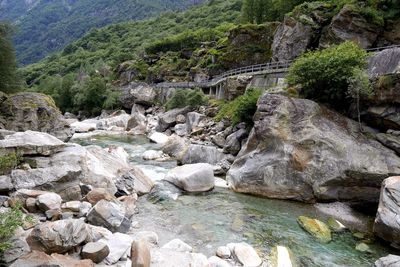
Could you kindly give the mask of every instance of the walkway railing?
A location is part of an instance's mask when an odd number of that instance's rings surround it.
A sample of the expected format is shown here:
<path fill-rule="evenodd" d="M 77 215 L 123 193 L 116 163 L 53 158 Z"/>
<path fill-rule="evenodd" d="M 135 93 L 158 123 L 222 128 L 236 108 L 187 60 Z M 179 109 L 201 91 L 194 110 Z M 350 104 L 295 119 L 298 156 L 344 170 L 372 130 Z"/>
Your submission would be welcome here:
<path fill-rule="evenodd" d="M 204 82 L 164 82 L 153 85 L 158 88 L 193 88 L 197 87 L 202 88 L 207 88 L 212 87 L 217 85 L 228 78 L 243 74 L 253 75 L 256 74 L 270 74 L 287 73 L 290 66 L 295 60 L 291 60 L 289 61 L 271 62 L 243 67 L 230 70 L 219 75 L 208 81 Z M 366 49 L 367 52 L 378 52 L 389 49 L 396 48 L 400 48 L 400 45 L 391 45 L 393 46 L 388 46 Z"/>

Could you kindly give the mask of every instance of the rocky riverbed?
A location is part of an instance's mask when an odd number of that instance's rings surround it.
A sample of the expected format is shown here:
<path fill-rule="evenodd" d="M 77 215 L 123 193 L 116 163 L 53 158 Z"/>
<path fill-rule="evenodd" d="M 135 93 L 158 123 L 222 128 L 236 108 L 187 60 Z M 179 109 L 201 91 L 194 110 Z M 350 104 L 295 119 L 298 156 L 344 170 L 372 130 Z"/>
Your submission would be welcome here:
<path fill-rule="evenodd" d="M 97 118 L 79 120 L 71 114 L 65 114 L 64 131 L 75 134 L 60 141 L 51 126 L 43 128 L 47 133 L 27 130 L 16 133 L 14 128 L 0 131 L 0 156 L 4 166 L 0 177 L 1 209 L 3 213 L 21 205 L 26 221 L 11 241 L 13 245 L 5 254 L 5 264 L 13 266 L 33 266 L 47 264 L 59 266 L 151 266 L 159 267 L 178 266 L 372 266 L 388 266 L 399 262 L 399 257 L 390 254 L 397 254 L 399 230 L 397 216 L 400 205 L 400 159 L 392 143 L 382 142 L 382 134 L 398 142 L 398 132 L 392 129 L 382 133 L 365 125 L 362 131 L 356 122 L 315 102 L 266 92 L 259 100 L 253 127 L 242 123 L 233 126 L 227 121 L 214 121 L 216 107 L 180 108 L 167 111 L 157 106 L 141 106 L 137 100 L 142 94 L 134 94 L 132 111 L 105 111 Z M 44 96 L 28 94 L 29 101 Z M 18 101 L 23 102 L 24 95 L 18 95 Z"/>
<path fill-rule="evenodd" d="M 229 243 L 246 242 L 254 246 L 267 263 L 272 263 L 271 252 L 277 245 L 289 247 L 302 266 L 370 266 L 378 258 L 387 255 L 391 250 L 379 242 L 369 244 L 369 252 L 360 252 L 356 248 L 362 241 L 358 238 L 353 236 L 351 230 L 335 234 L 332 242 L 328 244 L 323 244 L 316 241 L 306 232 L 302 230 L 297 221 L 298 217 L 303 215 L 311 217 L 328 218 L 324 213 L 324 209 L 310 204 L 303 204 L 295 202 L 274 200 L 235 193 L 226 188 L 216 187 L 213 191 L 197 194 L 188 194 L 181 192 L 172 192 L 165 188 L 161 187 L 148 196 L 140 197 L 137 203 L 138 211 L 133 220 L 133 226 L 131 231 L 134 235 L 143 231 L 150 231 L 158 233 L 158 240 L 160 244 L 164 244 L 177 237 L 185 241 L 196 251 L 210 256 L 214 254 L 216 249 Z M 150 150 L 161 150 L 162 146 L 158 144 L 148 142 L 147 138 L 143 136 L 128 137 L 94 136 L 90 139 L 75 140 L 84 145 L 116 146 L 123 147 L 130 156 L 130 161 L 152 177 L 156 177 L 155 182 L 159 181 L 175 164 L 175 160 L 161 161 L 147 161 L 142 158 L 144 152 Z M 359 229 L 370 231 L 374 218 L 360 214 L 352 219 L 357 221 L 352 225 L 354 234 Z M 161 195 L 170 196 L 163 199 L 153 197 Z M 175 200 L 174 193 L 180 196 Z"/>

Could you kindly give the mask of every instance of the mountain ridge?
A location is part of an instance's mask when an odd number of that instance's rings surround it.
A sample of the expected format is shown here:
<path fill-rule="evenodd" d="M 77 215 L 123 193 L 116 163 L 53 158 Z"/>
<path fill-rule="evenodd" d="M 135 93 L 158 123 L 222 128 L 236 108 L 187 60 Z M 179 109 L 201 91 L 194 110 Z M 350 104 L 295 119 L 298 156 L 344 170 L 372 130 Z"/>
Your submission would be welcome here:
<path fill-rule="evenodd" d="M 36 62 L 51 53 L 61 50 L 66 45 L 76 40 L 81 37 L 91 29 L 105 26 L 114 23 L 132 20 L 139 20 L 168 11 L 183 10 L 190 6 L 201 3 L 204 0 L 165 0 L 167 1 L 155 0 L 148 1 L 140 0 L 121 0 L 116 4 L 110 0 L 80 0 L 82 1 L 70 0 L 57 1 L 51 0 L 20 0 L 12 1 L 4 0 L 0 2 L 0 20 L 6 20 L 12 22 L 16 27 L 14 41 L 18 61 L 22 64 L 26 64 Z"/>

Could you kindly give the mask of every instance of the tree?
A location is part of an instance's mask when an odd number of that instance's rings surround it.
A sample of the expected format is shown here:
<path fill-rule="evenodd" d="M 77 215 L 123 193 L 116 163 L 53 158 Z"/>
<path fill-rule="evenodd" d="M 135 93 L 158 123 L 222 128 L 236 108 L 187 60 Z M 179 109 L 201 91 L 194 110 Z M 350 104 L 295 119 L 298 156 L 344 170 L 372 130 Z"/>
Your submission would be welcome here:
<path fill-rule="evenodd" d="M 347 106 L 346 99 L 349 84 L 349 80 L 354 74 L 356 69 L 363 69 L 366 65 L 367 52 L 359 47 L 358 45 L 352 42 L 346 42 L 326 49 L 306 53 L 294 62 L 291 67 L 287 78 L 289 85 L 297 86 L 301 86 L 301 94 L 306 98 L 314 99 L 320 101 L 329 103 L 339 108 Z"/>
<path fill-rule="evenodd" d="M 255 19 L 255 9 L 256 3 L 254 3 L 258 0 L 244 0 L 242 8 L 242 18 L 243 22 L 254 23 Z"/>
<path fill-rule="evenodd" d="M 14 49 L 10 38 L 11 34 L 11 27 L 5 23 L 1 23 L 0 26 L 0 91 L 7 93 L 11 93 L 16 91 L 19 89 L 20 83 L 17 73 L 17 66 L 16 62 Z"/>

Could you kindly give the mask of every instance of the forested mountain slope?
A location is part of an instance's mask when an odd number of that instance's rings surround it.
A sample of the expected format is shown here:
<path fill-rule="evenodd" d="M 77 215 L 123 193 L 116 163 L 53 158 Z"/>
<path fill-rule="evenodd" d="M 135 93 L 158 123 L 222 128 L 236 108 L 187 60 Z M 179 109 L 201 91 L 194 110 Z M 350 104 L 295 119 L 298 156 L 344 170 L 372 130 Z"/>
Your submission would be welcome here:
<path fill-rule="evenodd" d="M 39 62 L 25 67 L 23 72 L 27 82 L 29 84 L 49 76 L 56 74 L 63 76 L 85 66 L 96 64 L 100 61 L 114 68 L 124 61 L 134 59 L 144 53 L 144 48 L 150 44 L 169 36 L 181 33 L 185 33 L 204 28 L 214 28 L 227 23 L 239 23 L 241 4 L 241 0 L 215 0 L 192 8 L 184 12 L 169 12 L 161 16 L 154 18 L 137 22 L 127 22 L 111 25 L 104 28 L 92 30 L 82 38 L 66 46 L 62 52 L 54 54 Z"/>
<path fill-rule="evenodd" d="M 188 6 L 202 2 L 202 0 L 121 0 L 117 1 L 107 0 L 22 0 L 2 0 L 0 3 L 0 20 L 7 20 L 12 22 L 17 26 L 14 39 L 15 46 L 17 53 L 17 57 L 20 63 L 25 64 L 35 62 L 52 52 L 60 50 L 67 44 L 79 38 L 92 28 L 105 26 L 112 23 L 120 22 L 130 20 L 138 20 L 170 10 L 182 10 L 187 8 Z"/>

